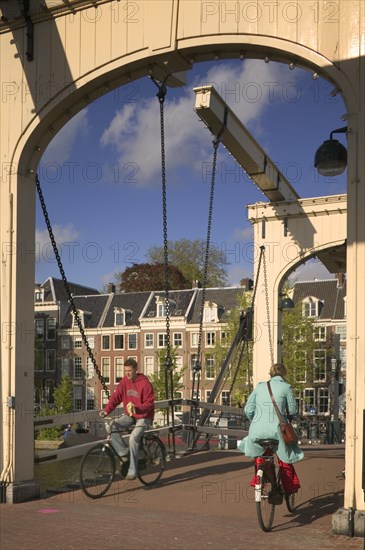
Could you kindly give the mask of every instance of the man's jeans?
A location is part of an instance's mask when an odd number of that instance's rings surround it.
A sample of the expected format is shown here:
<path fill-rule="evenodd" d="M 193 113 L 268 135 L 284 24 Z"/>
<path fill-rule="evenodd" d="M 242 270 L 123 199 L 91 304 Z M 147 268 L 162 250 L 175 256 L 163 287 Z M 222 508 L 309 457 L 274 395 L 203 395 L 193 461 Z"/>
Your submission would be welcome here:
<path fill-rule="evenodd" d="M 137 475 L 138 456 L 139 446 L 144 431 L 150 428 L 152 423 L 150 419 L 137 419 L 135 425 L 133 418 L 123 414 L 115 419 L 113 426 L 114 429 L 123 430 L 127 430 L 135 426 L 129 437 L 130 461 L 128 475 L 134 476 Z M 112 445 L 120 456 L 126 456 L 128 452 L 128 447 L 127 445 L 119 433 L 111 433 Z M 110 426 L 106 425 L 108 431 Z"/>

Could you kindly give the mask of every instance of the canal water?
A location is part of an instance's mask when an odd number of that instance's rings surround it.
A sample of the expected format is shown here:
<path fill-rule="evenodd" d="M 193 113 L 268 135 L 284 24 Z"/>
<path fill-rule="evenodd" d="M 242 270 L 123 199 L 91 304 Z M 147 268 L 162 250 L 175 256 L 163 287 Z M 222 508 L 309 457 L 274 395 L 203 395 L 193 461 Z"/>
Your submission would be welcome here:
<path fill-rule="evenodd" d="M 82 456 L 74 458 L 56 462 L 40 463 L 34 465 L 35 475 L 35 479 L 39 482 L 40 486 L 41 496 L 48 492 L 52 492 L 78 484 L 79 476 L 79 469 Z"/>

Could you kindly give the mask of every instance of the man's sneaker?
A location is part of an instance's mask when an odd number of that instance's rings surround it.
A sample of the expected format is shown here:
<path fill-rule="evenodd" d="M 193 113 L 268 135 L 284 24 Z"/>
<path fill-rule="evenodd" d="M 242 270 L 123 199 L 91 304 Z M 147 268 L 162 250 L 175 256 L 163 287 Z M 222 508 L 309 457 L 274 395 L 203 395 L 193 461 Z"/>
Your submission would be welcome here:
<path fill-rule="evenodd" d="M 138 477 L 135 475 L 134 475 L 129 474 L 126 476 L 126 480 L 134 480 Z"/>

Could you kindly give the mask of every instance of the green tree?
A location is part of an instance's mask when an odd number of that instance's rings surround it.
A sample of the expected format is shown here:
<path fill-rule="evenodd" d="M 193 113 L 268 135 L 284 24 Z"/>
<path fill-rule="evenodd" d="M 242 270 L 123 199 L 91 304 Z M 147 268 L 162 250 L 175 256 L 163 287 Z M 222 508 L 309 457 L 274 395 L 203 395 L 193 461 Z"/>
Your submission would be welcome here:
<path fill-rule="evenodd" d="M 282 359 L 287 369 L 287 378 L 297 396 L 300 396 L 305 382 L 312 382 L 314 366 L 313 361 L 313 352 L 317 345 L 314 339 L 314 319 L 310 317 L 303 317 L 302 312 L 302 302 L 298 302 L 294 308 L 283 312 L 282 319 Z"/>
<path fill-rule="evenodd" d="M 153 373 L 149 377 L 155 392 L 155 397 L 157 401 L 164 400 L 172 397 L 170 396 L 172 395 L 166 396 L 165 367 L 166 350 L 164 349 L 155 352 L 159 367 L 158 372 Z M 187 367 L 178 370 L 176 362 L 177 351 L 176 348 L 171 351 L 172 369 L 172 383 L 173 397 L 176 398 L 180 397 L 178 393 L 184 386 L 182 382 L 183 375 Z M 166 417 L 166 409 L 159 409 L 160 412 Z M 170 389 L 170 378 L 168 382 Z"/>
<path fill-rule="evenodd" d="M 188 281 L 190 286 L 195 281 L 203 282 L 205 258 L 205 241 L 199 239 L 195 240 L 181 239 L 182 240 L 168 242 L 168 252 L 169 262 L 180 270 L 185 279 Z M 212 246 L 210 250 L 207 274 L 207 287 L 223 287 L 227 285 L 227 276 L 226 267 L 228 263 L 224 252 Z M 161 246 L 153 246 L 148 250 L 146 255 L 149 261 L 154 264 L 163 263 L 164 255 L 164 248 Z"/>
<path fill-rule="evenodd" d="M 66 414 L 72 411 L 73 405 L 73 391 L 71 378 L 67 375 L 65 375 L 54 392 L 54 401 L 55 405 L 52 409 L 47 405 L 42 406 L 37 416 L 53 416 L 59 414 Z M 62 433 L 62 426 L 55 426 L 50 428 L 45 428 L 39 431 L 37 438 L 39 440 L 51 440 L 58 439 Z"/>
<path fill-rule="evenodd" d="M 119 290 L 125 292 L 136 292 L 165 290 L 165 273 L 164 264 L 160 263 L 155 264 L 143 263 L 139 264 L 134 264 L 114 276 L 118 282 Z M 168 276 L 169 290 L 190 288 L 191 284 L 186 280 L 179 269 L 176 266 L 168 264 Z"/>

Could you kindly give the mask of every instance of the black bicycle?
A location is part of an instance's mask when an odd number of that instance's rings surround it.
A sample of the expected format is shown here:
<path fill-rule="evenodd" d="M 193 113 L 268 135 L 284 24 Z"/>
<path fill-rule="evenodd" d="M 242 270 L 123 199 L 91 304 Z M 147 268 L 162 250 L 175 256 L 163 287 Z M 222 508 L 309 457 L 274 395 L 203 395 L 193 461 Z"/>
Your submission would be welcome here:
<path fill-rule="evenodd" d="M 275 458 L 276 454 L 274 446 L 278 445 L 279 441 L 272 439 L 267 439 L 256 442 L 265 449 L 265 455 L 261 457 L 260 463 L 257 467 L 256 473 L 255 498 L 258 521 L 262 530 L 266 532 L 270 531 L 272 527 L 276 505 L 281 505 L 284 499 L 289 512 L 293 513 L 295 509 L 295 493 L 285 493 L 282 485 L 280 467 L 276 472 Z"/>
<path fill-rule="evenodd" d="M 98 443 L 86 452 L 82 459 L 80 464 L 79 479 L 82 490 L 87 497 L 94 499 L 100 498 L 105 495 L 112 483 L 116 475 L 116 464 L 122 477 L 126 477 L 129 467 L 129 456 L 120 458 L 117 453 L 113 445 L 110 433 L 120 433 L 121 437 L 125 432 L 121 430 L 113 428 L 114 419 L 108 419 L 111 429 L 106 442 Z M 144 433 L 141 441 L 139 451 L 137 477 L 144 485 L 149 486 L 155 485 L 161 477 L 165 468 L 166 460 L 166 453 L 164 445 L 157 435 L 149 433 Z"/>

